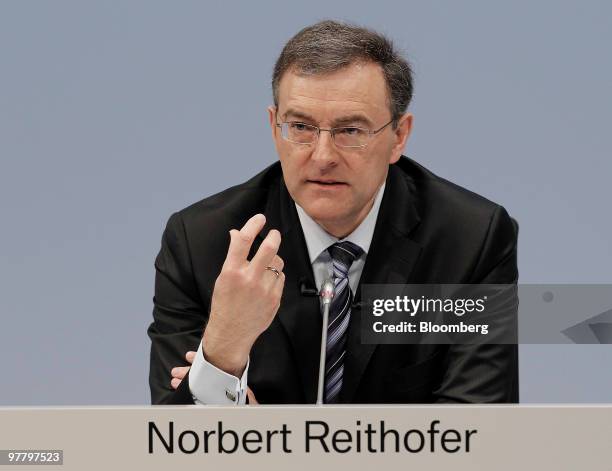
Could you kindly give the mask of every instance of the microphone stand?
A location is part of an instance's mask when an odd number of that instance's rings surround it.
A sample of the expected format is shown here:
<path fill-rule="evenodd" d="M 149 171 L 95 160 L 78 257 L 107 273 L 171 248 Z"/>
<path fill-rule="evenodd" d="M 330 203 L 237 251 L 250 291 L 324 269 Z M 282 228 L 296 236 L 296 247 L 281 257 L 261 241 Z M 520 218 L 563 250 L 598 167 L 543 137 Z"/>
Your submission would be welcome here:
<path fill-rule="evenodd" d="M 331 302 L 335 294 L 335 286 L 332 278 L 327 278 L 322 285 L 319 294 L 323 308 L 323 320 L 321 340 L 321 346 L 319 372 L 317 398 L 316 405 L 322 405 L 324 398 L 324 385 L 326 358 L 327 336 L 329 317 L 329 313 Z"/>

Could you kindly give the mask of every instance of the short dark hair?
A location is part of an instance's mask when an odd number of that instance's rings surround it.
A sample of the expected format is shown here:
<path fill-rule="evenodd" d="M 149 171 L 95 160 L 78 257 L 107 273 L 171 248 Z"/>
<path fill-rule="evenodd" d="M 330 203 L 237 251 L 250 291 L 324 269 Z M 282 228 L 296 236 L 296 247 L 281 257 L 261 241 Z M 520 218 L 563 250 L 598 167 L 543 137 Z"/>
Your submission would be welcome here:
<path fill-rule="evenodd" d="M 413 84 L 412 71 L 408 62 L 395 50 L 391 41 L 380 33 L 360 26 L 329 20 L 325 20 L 302 29 L 286 43 L 274 67 L 272 85 L 274 103 L 278 108 L 278 87 L 282 77 L 290 68 L 300 74 L 311 75 L 330 73 L 360 61 L 369 61 L 380 65 L 386 81 L 391 115 L 395 125 L 402 114 L 406 111 L 413 94 Z"/>

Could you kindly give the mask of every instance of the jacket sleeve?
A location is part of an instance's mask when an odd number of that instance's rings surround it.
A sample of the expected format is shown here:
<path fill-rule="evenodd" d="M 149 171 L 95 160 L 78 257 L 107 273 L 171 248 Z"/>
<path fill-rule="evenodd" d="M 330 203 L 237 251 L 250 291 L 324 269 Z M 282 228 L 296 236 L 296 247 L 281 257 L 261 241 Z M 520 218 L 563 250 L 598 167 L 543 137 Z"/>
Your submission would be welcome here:
<path fill-rule="evenodd" d="M 519 401 L 518 380 L 518 342 L 508 343 L 507 339 L 497 344 L 492 342 L 480 343 L 464 343 L 451 345 L 447 357 L 447 368 L 440 387 L 436 392 L 437 402 L 446 403 L 452 402 L 471 403 L 515 403 Z M 497 207 L 490 220 L 490 224 L 470 281 L 471 284 L 509 285 L 513 298 L 511 303 L 512 309 L 506 311 L 504 320 L 506 332 L 512 332 L 515 341 L 518 327 L 517 312 L 518 301 L 515 290 L 518 279 L 517 256 L 518 225 L 502 207 Z"/>
<path fill-rule="evenodd" d="M 194 404 L 188 385 L 189 381 L 186 376 L 176 391 L 170 385 L 172 367 L 188 366 L 184 353 L 190 350 L 195 351 L 199 345 L 207 318 L 208 304 L 203 302 L 198 291 L 193 274 L 191 259 L 183 222 L 179 212 L 170 217 L 163 235 L 160 250 L 155 262 L 156 270 L 153 321 L 148 330 L 151 343 L 149 380 L 152 404 Z"/>

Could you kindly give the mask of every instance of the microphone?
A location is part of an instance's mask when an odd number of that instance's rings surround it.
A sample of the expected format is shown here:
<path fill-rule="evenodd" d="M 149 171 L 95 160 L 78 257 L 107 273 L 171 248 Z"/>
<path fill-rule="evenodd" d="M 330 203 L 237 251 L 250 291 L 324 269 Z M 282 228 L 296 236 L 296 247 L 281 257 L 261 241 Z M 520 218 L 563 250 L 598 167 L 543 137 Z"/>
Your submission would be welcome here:
<path fill-rule="evenodd" d="M 321 341 L 321 346 L 319 372 L 318 383 L 317 400 L 316 404 L 321 405 L 323 404 L 326 355 L 327 335 L 327 331 L 329 319 L 329 311 L 332 300 L 335 294 L 335 286 L 331 277 L 328 277 L 323 283 L 320 288 L 319 295 L 323 309 L 323 317 Z"/>

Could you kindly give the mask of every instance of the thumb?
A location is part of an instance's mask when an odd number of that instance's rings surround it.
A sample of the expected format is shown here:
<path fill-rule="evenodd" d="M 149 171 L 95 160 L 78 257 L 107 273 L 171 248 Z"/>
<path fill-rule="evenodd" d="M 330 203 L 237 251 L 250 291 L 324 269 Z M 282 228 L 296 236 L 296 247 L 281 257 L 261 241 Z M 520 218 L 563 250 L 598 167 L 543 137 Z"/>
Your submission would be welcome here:
<path fill-rule="evenodd" d="M 254 394 L 250 387 L 247 387 L 247 396 L 249 401 L 249 405 L 257 405 L 260 403 L 258 403 Z"/>

